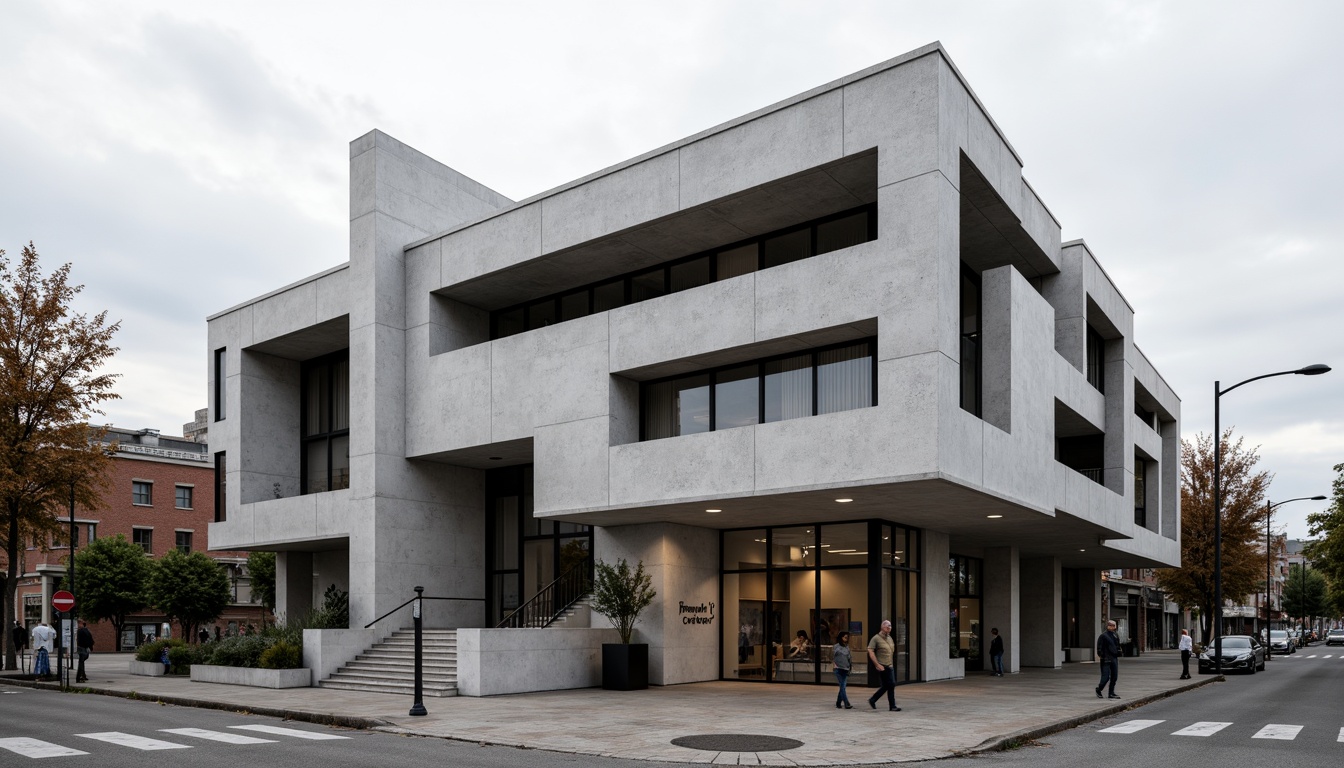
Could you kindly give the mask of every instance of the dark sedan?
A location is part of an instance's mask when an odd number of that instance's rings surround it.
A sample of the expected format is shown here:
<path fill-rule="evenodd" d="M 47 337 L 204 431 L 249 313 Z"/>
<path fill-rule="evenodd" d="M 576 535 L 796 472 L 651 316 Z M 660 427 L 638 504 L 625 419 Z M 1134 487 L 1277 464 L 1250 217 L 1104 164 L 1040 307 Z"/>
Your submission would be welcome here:
<path fill-rule="evenodd" d="M 1264 671 L 1266 659 L 1266 647 L 1255 637 L 1248 635 L 1223 636 L 1221 644 L 1223 672 L 1242 671 L 1253 675 L 1257 670 Z M 1211 673 L 1216 671 L 1214 651 L 1216 643 L 1210 642 L 1199 656 L 1199 672 L 1204 673 Z"/>

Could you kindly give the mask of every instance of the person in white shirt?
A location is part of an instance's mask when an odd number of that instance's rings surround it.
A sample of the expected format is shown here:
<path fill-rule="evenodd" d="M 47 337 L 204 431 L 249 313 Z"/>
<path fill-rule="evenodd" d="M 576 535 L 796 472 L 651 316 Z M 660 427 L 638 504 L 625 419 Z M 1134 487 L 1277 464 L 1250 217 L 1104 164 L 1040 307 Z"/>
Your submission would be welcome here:
<path fill-rule="evenodd" d="M 1178 647 L 1181 653 L 1182 665 L 1182 672 L 1180 679 L 1190 679 L 1189 666 L 1189 662 L 1193 649 L 1193 645 L 1192 640 L 1189 635 L 1188 630 L 1182 629 Z"/>
<path fill-rule="evenodd" d="M 54 641 L 56 637 L 56 631 L 43 622 L 33 629 L 31 633 L 35 655 L 34 673 L 45 678 L 51 674 L 49 655 L 54 649 Z"/>

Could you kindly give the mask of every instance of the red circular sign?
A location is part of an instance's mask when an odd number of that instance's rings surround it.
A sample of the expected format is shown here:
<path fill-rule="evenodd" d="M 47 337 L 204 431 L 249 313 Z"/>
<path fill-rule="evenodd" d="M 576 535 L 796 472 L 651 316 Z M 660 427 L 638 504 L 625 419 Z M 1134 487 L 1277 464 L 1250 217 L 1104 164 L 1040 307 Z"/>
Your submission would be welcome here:
<path fill-rule="evenodd" d="M 52 604 L 55 609 L 63 612 L 71 610 L 75 605 L 75 599 L 74 595 L 67 591 L 62 590 L 55 593 L 52 598 Z"/>

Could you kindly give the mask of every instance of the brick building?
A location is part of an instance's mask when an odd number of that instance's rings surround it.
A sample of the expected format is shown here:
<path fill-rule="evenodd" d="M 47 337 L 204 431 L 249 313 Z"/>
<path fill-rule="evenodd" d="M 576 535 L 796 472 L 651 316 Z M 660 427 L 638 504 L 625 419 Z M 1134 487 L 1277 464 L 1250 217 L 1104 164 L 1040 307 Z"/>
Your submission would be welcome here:
<path fill-rule="evenodd" d="M 75 549 L 96 538 L 121 535 L 142 546 L 151 557 L 161 557 L 173 549 L 207 552 L 227 570 L 234 598 L 217 623 L 222 632 L 247 624 L 260 625 L 263 609 L 253 600 L 246 570 L 246 552 L 208 552 L 208 524 L 215 519 L 214 475 L 206 443 L 180 437 L 163 436 L 155 429 L 132 430 L 108 427 L 106 442 L 118 445 L 101 503 L 97 509 L 75 509 Z M 24 552 L 16 599 L 16 612 L 30 629 L 40 621 L 52 621 L 51 597 L 67 572 L 68 534 L 42 548 L 31 543 Z M 152 608 L 129 617 L 123 629 L 122 646 L 127 649 L 141 643 L 148 634 L 162 635 L 165 616 Z M 97 652 L 116 650 L 116 640 L 111 622 L 91 623 Z M 67 527 L 70 521 L 67 513 L 60 518 Z"/>

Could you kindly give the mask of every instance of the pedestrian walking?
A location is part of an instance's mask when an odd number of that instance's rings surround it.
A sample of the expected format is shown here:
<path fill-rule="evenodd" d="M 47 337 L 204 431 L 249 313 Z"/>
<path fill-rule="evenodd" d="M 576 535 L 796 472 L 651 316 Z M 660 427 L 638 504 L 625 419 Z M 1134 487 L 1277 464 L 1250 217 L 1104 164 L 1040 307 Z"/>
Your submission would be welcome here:
<path fill-rule="evenodd" d="M 1190 679 L 1189 667 L 1189 663 L 1193 650 L 1193 645 L 1192 640 L 1189 635 L 1188 630 L 1182 628 L 1179 643 L 1179 649 L 1181 654 L 1182 668 L 1180 679 Z"/>
<path fill-rule="evenodd" d="M 54 643 L 57 633 L 43 621 L 38 624 L 32 631 L 31 635 L 32 643 L 35 653 L 34 674 L 45 679 L 51 675 L 51 671 L 49 655 L 54 649 Z"/>
<path fill-rule="evenodd" d="M 836 708 L 852 709 L 853 708 L 847 696 L 847 680 L 852 668 L 852 659 L 849 644 L 850 634 L 842 630 L 837 637 L 833 650 L 833 659 L 834 673 L 837 679 L 839 687 L 836 702 Z"/>
<path fill-rule="evenodd" d="M 992 676 L 1003 677 L 1003 666 L 1004 644 L 997 628 L 991 628 L 992 639 L 990 649 L 990 653 L 992 669 Z"/>
<path fill-rule="evenodd" d="M 1116 633 L 1117 623 L 1113 620 L 1107 622 L 1107 629 L 1099 635 L 1096 644 L 1096 650 L 1099 662 L 1101 666 L 1100 681 L 1095 690 L 1097 698 L 1103 698 L 1102 690 L 1109 685 L 1109 698 L 1114 699 L 1122 698 L 1114 692 L 1118 676 L 1118 659 L 1121 653 L 1120 642 Z"/>
<path fill-rule="evenodd" d="M 21 654 L 22 651 L 28 647 L 28 632 L 24 627 L 20 621 L 16 620 L 11 631 L 12 644 L 16 654 Z"/>
<path fill-rule="evenodd" d="M 76 678 L 76 682 L 86 682 L 85 663 L 91 654 L 94 644 L 94 638 L 85 620 L 81 619 L 77 631 L 76 644 L 78 656 L 78 664 Z"/>
<path fill-rule="evenodd" d="M 209 631 L 205 627 L 201 627 L 198 632 L 198 642 L 201 644 L 205 644 L 209 641 L 210 635 Z"/>
<path fill-rule="evenodd" d="M 902 709 L 896 705 L 894 693 L 896 683 L 894 665 L 895 643 L 891 636 L 892 623 L 888 620 L 882 620 L 880 631 L 871 638 L 867 647 L 867 652 L 870 662 L 880 675 L 881 685 L 874 695 L 867 700 L 871 708 L 876 709 L 876 702 L 885 693 L 888 699 L 889 711 L 898 712 Z"/>

